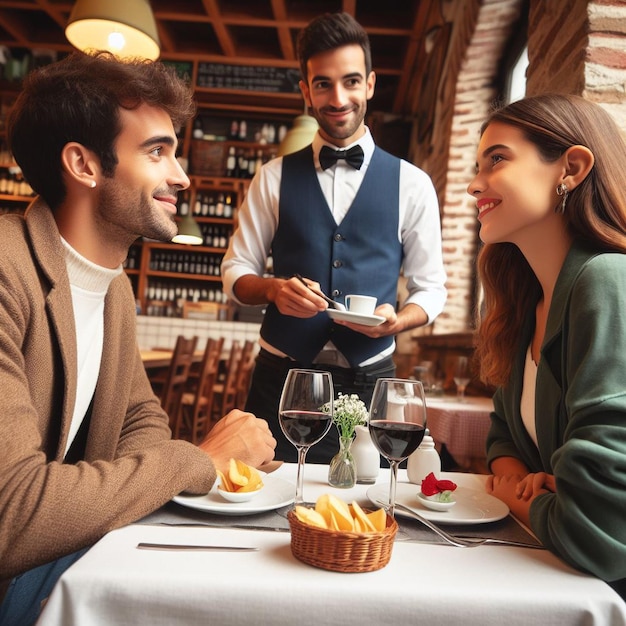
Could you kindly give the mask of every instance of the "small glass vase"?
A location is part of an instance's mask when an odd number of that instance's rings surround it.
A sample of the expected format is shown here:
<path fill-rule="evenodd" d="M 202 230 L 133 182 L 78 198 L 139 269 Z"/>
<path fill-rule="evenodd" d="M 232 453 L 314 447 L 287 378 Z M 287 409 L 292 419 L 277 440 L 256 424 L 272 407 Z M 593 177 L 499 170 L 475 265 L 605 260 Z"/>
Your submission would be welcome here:
<path fill-rule="evenodd" d="M 339 437 L 340 448 L 339 452 L 330 460 L 328 481 L 331 486 L 339 488 L 352 488 L 356 483 L 356 466 L 350 449 L 353 441 L 352 437 Z"/>

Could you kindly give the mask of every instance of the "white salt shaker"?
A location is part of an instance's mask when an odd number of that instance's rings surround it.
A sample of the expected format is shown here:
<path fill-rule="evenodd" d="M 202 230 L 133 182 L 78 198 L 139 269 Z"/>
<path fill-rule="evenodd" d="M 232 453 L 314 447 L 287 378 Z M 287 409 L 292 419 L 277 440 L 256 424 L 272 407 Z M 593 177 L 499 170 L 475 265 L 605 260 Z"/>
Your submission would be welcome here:
<path fill-rule="evenodd" d="M 421 485 L 423 479 L 432 472 L 438 478 L 441 472 L 441 459 L 435 447 L 434 441 L 427 428 L 424 437 L 418 448 L 409 457 L 407 463 L 407 474 L 410 482 L 416 484 Z"/>
<path fill-rule="evenodd" d="M 379 473 L 380 461 L 380 453 L 373 443 L 367 426 L 355 426 L 355 438 L 351 446 L 350 450 L 354 460 L 356 469 L 356 482 L 362 484 L 374 484 Z"/>

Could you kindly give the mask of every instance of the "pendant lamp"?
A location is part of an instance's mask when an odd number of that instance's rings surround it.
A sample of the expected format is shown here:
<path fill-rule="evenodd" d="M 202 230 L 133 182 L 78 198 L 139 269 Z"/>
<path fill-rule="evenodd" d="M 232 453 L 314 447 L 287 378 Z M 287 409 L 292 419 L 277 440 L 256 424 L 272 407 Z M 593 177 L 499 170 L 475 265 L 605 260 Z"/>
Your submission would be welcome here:
<path fill-rule="evenodd" d="M 69 42 L 78 49 L 86 52 L 91 51 L 106 50 L 121 58 L 135 57 L 156 60 L 160 54 L 160 44 L 155 19 L 148 0 L 77 0 L 70 14 L 65 34 Z"/>
<path fill-rule="evenodd" d="M 178 234 L 171 239 L 173 243 L 192 245 L 201 245 L 203 242 L 203 237 L 200 229 L 197 223 L 189 213 L 183 217 L 178 224 Z"/>
<path fill-rule="evenodd" d="M 299 150 L 312 143 L 314 137 L 319 127 L 317 120 L 305 112 L 305 113 L 296 117 L 292 127 L 287 133 L 277 149 L 277 156 L 283 156 Z"/>

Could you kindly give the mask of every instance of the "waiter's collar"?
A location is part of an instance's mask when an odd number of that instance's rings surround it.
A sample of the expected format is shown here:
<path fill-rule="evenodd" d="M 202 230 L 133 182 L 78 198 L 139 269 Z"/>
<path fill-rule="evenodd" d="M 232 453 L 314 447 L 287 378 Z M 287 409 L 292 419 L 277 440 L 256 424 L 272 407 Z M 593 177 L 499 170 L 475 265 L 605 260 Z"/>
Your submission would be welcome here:
<path fill-rule="evenodd" d="M 343 149 L 341 150 L 348 149 L 359 144 L 364 151 L 364 159 L 363 163 L 365 167 L 360 171 L 365 171 L 365 168 L 368 166 L 373 154 L 375 148 L 375 144 L 372 136 L 367 126 L 365 126 L 365 131 L 364 135 L 354 142 L 346 146 L 336 146 L 324 140 L 320 135 L 318 131 L 314 137 L 312 144 L 314 155 L 314 159 L 316 168 L 320 169 L 319 158 L 319 153 L 323 145 L 327 145 L 336 150 Z"/>

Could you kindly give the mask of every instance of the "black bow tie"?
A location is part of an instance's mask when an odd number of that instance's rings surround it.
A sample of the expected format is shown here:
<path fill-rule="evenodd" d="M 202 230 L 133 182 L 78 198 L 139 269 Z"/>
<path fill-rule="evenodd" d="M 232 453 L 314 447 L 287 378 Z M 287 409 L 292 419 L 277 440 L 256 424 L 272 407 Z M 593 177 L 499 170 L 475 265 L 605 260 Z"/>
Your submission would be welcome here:
<path fill-rule="evenodd" d="M 325 145 L 321 149 L 319 156 L 320 165 L 324 171 L 336 163 L 338 159 L 345 159 L 347 163 L 357 170 L 361 169 L 364 157 L 363 149 L 358 145 L 346 150 L 335 150 Z"/>

